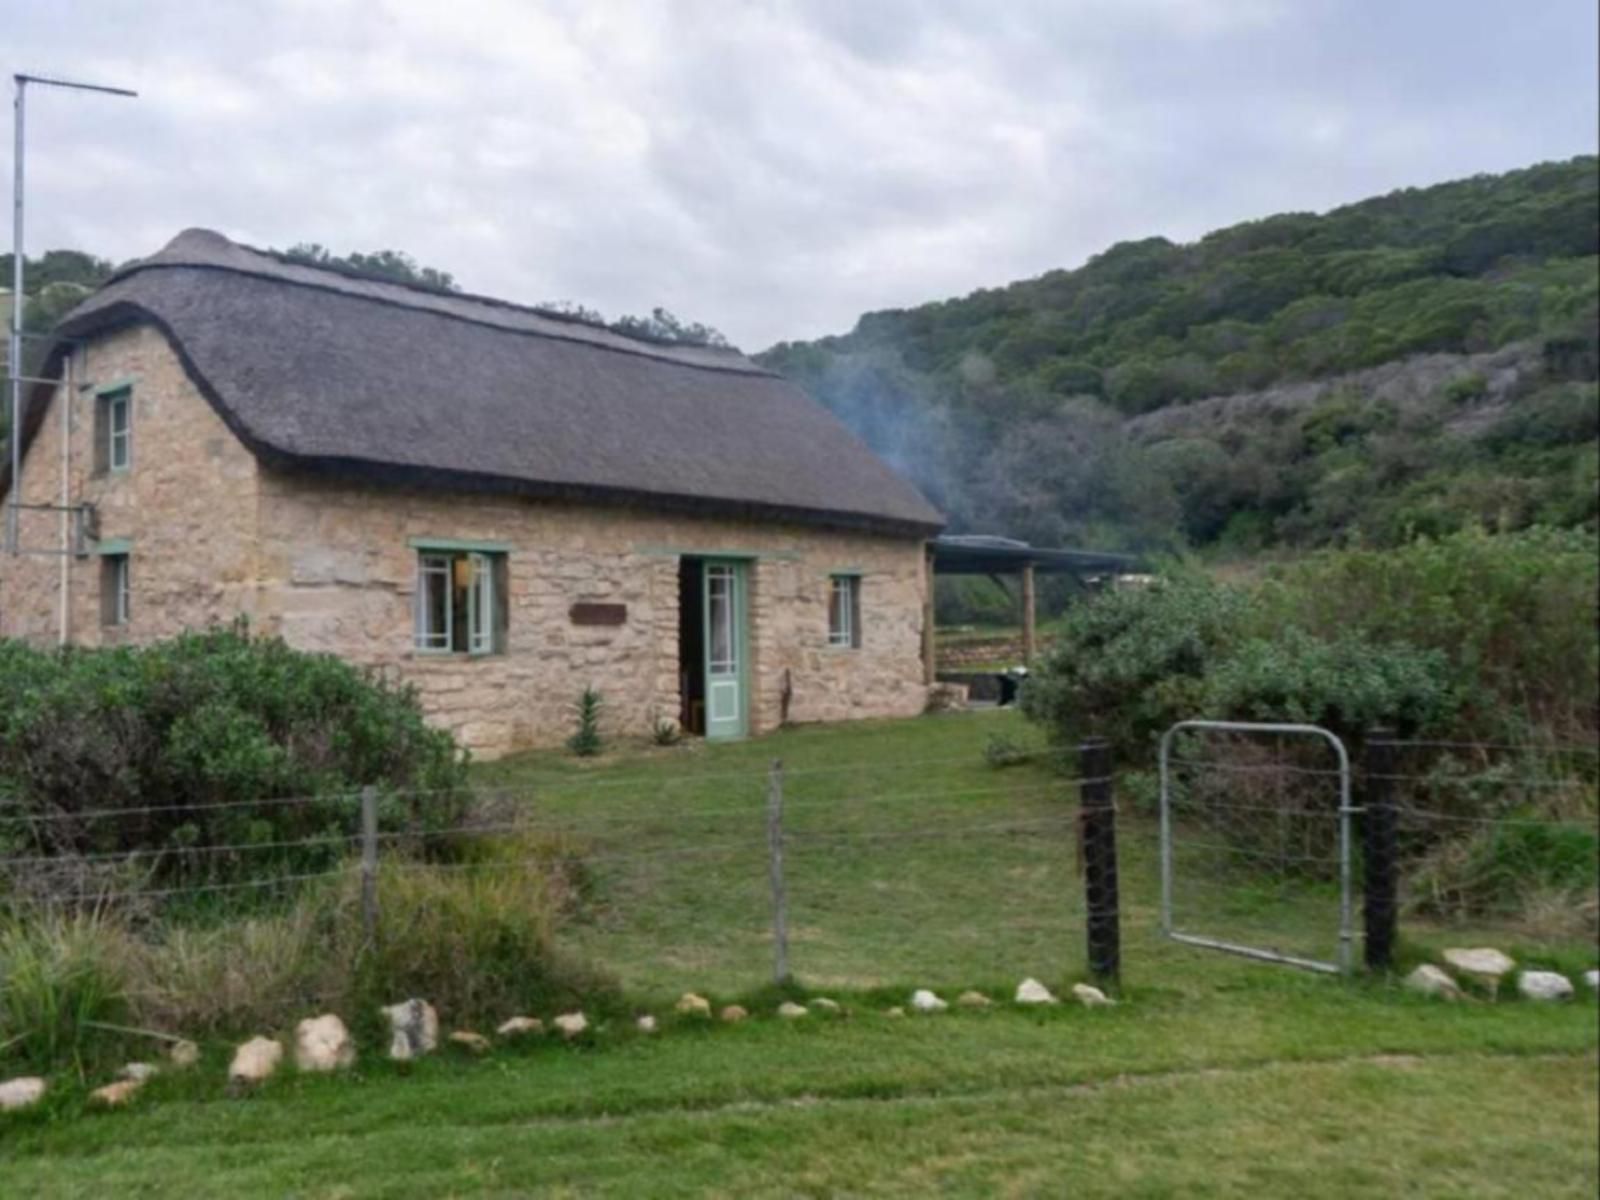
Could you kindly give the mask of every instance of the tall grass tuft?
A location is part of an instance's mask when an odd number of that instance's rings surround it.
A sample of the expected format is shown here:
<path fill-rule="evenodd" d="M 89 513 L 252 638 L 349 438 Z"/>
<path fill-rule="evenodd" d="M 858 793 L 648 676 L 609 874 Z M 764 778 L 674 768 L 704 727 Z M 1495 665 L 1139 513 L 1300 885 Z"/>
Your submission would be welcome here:
<path fill-rule="evenodd" d="M 128 976 L 132 961 L 129 938 L 118 926 L 92 913 L 46 914 L 30 921 L 8 920 L 0 928 L 0 1046 L 6 1047 L 0 1061 L 13 1058 L 42 1068 L 54 1064 L 74 1063 L 81 1070 L 85 1061 L 94 1057 L 94 1046 L 113 1036 L 99 1025 L 124 1023 L 129 1017 Z"/>

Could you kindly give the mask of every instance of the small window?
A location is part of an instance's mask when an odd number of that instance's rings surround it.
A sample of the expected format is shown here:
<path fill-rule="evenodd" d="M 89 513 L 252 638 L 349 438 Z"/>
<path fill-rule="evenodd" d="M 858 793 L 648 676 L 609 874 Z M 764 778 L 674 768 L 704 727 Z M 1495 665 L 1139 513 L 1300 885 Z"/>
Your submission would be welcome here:
<path fill-rule="evenodd" d="M 132 391 L 125 387 L 97 396 L 95 426 L 95 464 L 97 473 L 126 471 L 131 464 Z"/>
<path fill-rule="evenodd" d="M 860 634 L 860 578 L 853 575 L 835 575 L 830 577 L 829 612 L 829 646 L 844 648 L 857 648 L 861 645 Z"/>
<path fill-rule="evenodd" d="M 493 654 L 505 652 L 508 608 L 506 592 L 506 555 L 502 553 L 438 551 L 419 551 L 415 614 L 414 647 L 420 651 L 443 653 Z"/>
<path fill-rule="evenodd" d="M 101 585 L 102 623 L 109 627 L 124 627 L 129 623 L 131 585 L 130 556 L 126 553 L 102 555 L 101 560 Z"/>

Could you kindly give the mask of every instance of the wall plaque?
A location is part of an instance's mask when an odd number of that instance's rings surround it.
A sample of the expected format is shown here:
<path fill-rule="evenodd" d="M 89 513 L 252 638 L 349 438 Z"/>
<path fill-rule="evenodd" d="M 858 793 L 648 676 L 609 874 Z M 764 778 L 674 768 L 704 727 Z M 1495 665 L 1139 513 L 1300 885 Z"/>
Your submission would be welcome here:
<path fill-rule="evenodd" d="M 627 605 L 618 603 L 578 602 L 572 605 L 569 614 L 571 622 L 576 625 L 599 626 L 620 626 L 626 622 Z"/>

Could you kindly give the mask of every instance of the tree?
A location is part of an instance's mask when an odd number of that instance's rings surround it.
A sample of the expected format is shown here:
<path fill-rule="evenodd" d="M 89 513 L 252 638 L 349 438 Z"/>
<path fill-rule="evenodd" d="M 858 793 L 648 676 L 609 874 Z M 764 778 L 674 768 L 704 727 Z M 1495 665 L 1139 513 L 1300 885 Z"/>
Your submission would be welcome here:
<path fill-rule="evenodd" d="M 284 259 L 372 277 L 433 288 L 445 291 L 460 291 L 459 286 L 451 273 L 436 268 L 420 265 L 406 252 L 387 249 L 367 253 L 355 252 L 345 255 L 336 255 L 318 243 L 299 243 L 280 253 Z"/>

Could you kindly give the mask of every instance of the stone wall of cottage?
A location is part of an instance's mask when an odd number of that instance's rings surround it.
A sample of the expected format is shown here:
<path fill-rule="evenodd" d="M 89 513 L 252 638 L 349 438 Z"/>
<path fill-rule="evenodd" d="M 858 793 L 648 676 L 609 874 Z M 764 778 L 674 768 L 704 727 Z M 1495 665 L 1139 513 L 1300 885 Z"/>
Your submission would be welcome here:
<path fill-rule="evenodd" d="M 127 625 L 111 628 L 102 623 L 101 560 L 97 554 L 69 557 L 67 640 L 91 646 L 164 637 L 253 611 L 256 570 L 254 551 L 259 472 L 256 461 L 193 386 L 161 332 L 142 325 L 98 338 L 78 352 L 72 367 L 73 386 L 60 385 L 22 467 L 22 503 L 60 506 L 64 440 L 69 503 L 95 505 L 100 545 L 120 538 L 130 544 L 131 601 Z M 30 552 L 16 559 L 0 555 L 0 634 L 53 645 L 60 637 L 60 515 L 53 512 L 25 512 L 21 520 L 21 545 Z M 97 473 L 95 453 L 96 389 L 127 383 L 132 400 L 131 465 L 126 471 Z M 71 423 L 63 438 L 63 414 Z"/>
<path fill-rule="evenodd" d="M 558 743 L 573 729 L 572 706 L 586 686 L 599 690 L 606 701 L 605 725 L 613 735 L 647 736 L 657 721 L 679 717 L 679 571 L 680 555 L 748 558 L 750 719 L 753 733 L 781 724 L 786 686 L 790 722 L 918 714 L 926 698 L 920 657 L 924 559 L 919 541 L 782 524 L 673 515 L 623 508 L 345 486 L 267 472 L 262 477 L 259 620 L 300 648 L 330 651 L 416 684 L 431 719 L 454 730 L 462 741 L 485 755 Z M 418 542 L 433 538 L 506 544 L 510 603 L 505 654 L 473 656 L 418 652 L 412 644 Z M 860 573 L 862 646 L 845 650 L 828 646 L 829 576 L 843 572 Z M 617 626 L 576 625 L 570 613 L 577 603 L 623 604 L 626 618 Z"/>
<path fill-rule="evenodd" d="M 71 500 L 97 505 L 100 537 L 131 543 L 131 620 L 120 630 L 102 625 L 99 557 L 72 558 L 69 570 L 69 639 L 78 645 L 147 640 L 245 615 L 257 630 L 279 634 L 297 648 L 330 652 L 414 685 L 430 718 L 484 756 L 558 743 L 572 731 L 571 706 L 587 685 L 606 698 L 605 725 L 613 735 L 648 736 L 656 721 L 679 716 L 679 556 L 733 555 L 748 560 L 751 732 L 771 731 L 785 716 L 795 723 L 916 714 L 926 699 L 920 658 L 925 568 L 920 541 L 789 524 L 676 515 L 644 510 L 346 485 L 262 469 L 195 389 L 160 332 L 143 327 L 98 339 L 76 366 L 77 378 L 90 386 L 130 381 L 134 406 L 132 467 L 124 474 L 94 474 L 94 391 L 72 389 Z M 505 653 L 481 657 L 417 653 L 412 644 L 418 538 L 506 543 L 510 609 Z M 58 636 L 59 558 L 39 556 L 0 563 L 0 634 L 52 644 Z M 59 503 L 61 388 L 22 471 L 25 503 Z M 829 577 L 845 571 L 861 577 L 861 647 L 844 650 L 827 645 Z M 616 627 L 574 624 L 570 610 L 579 601 L 625 605 L 626 618 Z M 54 514 L 37 514 L 24 520 L 25 543 L 48 549 L 60 538 Z"/>

